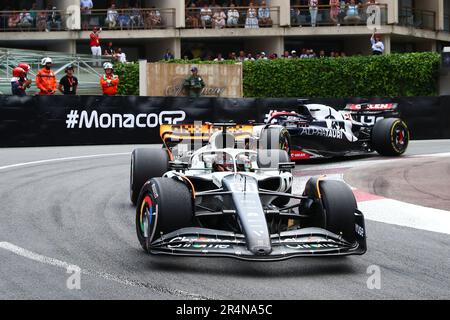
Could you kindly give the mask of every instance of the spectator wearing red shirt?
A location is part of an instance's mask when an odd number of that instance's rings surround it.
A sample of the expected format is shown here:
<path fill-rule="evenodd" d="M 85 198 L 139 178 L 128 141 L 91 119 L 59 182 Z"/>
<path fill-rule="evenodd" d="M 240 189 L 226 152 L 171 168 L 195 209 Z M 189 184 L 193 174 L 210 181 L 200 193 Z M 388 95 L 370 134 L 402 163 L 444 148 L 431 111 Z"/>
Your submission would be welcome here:
<path fill-rule="evenodd" d="M 98 61 L 94 63 L 94 65 L 99 66 L 101 66 L 100 58 L 102 54 L 101 46 L 100 43 L 100 39 L 99 35 L 102 30 L 101 28 L 99 29 L 96 27 L 94 27 L 93 31 L 90 35 L 90 45 L 92 54 L 95 59 L 98 59 Z"/>

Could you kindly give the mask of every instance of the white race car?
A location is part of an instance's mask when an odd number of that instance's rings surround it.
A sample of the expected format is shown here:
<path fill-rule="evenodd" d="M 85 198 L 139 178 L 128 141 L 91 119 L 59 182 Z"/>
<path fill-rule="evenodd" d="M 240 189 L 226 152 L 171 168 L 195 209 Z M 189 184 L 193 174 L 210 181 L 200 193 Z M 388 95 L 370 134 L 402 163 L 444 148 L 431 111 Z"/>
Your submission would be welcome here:
<path fill-rule="evenodd" d="M 364 215 L 359 211 L 352 190 L 343 182 L 314 177 L 308 182 L 302 195 L 292 195 L 293 176 L 291 172 L 295 167 L 285 150 L 251 150 L 247 148 L 238 148 L 240 134 L 236 126 L 222 125 L 210 135 L 207 144 L 186 155 L 175 158 L 163 137 L 166 147 L 133 150 L 131 162 L 130 192 L 132 202 L 136 204 L 136 228 L 138 240 L 145 251 L 154 254 L 186 255 L 191 256 L 219 256 L 250 260 L 274 261 L 303 256 L 340 255 L 364 254 L 366 250 Z M 186 142 L 191 126 L 181 125 L 162 128 L 161 135 L 172 142 L 176 131 L 180 141 Z M 202 134 L 204 140 L 205 129 Z"/>

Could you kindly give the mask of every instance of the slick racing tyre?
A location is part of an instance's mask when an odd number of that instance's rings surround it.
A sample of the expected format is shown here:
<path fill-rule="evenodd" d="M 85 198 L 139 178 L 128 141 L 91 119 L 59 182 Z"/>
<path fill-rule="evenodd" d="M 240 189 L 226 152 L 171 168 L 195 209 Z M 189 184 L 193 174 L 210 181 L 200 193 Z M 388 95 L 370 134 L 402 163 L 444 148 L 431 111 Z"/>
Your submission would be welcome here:
<path fill-rule="evenodd" d="M 318 178 L 313 178 L 309 180 L 305 189 L 305 195 L 315 200 L 307 210 L 306 212 L 310 217 L 303 222 L 303 227 L 315 227 L 325 229 L 337 235 L 341 235 L 347 241 L 351 243 L 356 242 L 355 219 L 355 214 L 357 207 L 356 200 L 352 191 L 348 185 L 341 181 L 329 180 L 318 180 Z M 318 185 L 319 190 L 316 189 Z"/>
<path fill-rule="evenodd" d="M 399 156 L 405 153 L 409 143 L 410 138 L 410 134 L 407 125 L 403 121 L 399 119 L 390 118 L 388 119 L 383 119 L 377 122 L 374 127 L 372 131 L 372 143 L 373 147 L 380 155 L 387 156 Z"/>
<path fill-rule="evenodd" d="M 143 249 L 148 252 L 153 241 L 161 237 L 161 234 L 167 234 L 179 229 L 193 226 L 193 203 L 191 193 L 185 184 L 179 181 L 169 178 L 153 178 L 145 184 L 141 191 L 138 201 L 138 205 L 136 211 L 136 229 L 138 239 Z"/>
<path fill-rule="evenodd" d="M 142 149 L 135 149 L 132 154 L 131 158 L 130 177 L 130 198 L 132 203 L 136 205 L 141 189 L 145 182 L 151 178 L 160 177 L 169 170 L 169 156 L 166 149 Z"/>
<path fill-rule="evenodd" d="M 261 133 L 259 144 L 259 149 L 276 149 L 285 150 L 290 156 L 291 146 L 291 138 L 288 130 L 282 127 L 271 127 L 264 129 Z"/>

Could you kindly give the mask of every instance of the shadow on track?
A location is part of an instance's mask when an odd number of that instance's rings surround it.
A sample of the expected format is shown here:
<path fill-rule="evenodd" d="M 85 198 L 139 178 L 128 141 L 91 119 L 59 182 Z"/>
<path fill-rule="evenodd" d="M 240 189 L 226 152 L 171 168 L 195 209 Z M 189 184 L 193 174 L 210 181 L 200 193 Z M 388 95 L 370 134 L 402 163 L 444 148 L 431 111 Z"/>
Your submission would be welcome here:
<path fill-rule="evenodd" d="M 156 256 L 149 256 L 148 268 L 160 272 L 187 274 L 204 274 L 220 276 L 223 275 L 231 275 L 249 278 L 291 278 L 331 275 L 344 275 L 360 273 L 362 271 L 354 266 L 354 261 L 349 257 L 299 258 L 285 261 L 275 262 L 253 262 L 222 258 L 204 258 L 182 257 Z"/>

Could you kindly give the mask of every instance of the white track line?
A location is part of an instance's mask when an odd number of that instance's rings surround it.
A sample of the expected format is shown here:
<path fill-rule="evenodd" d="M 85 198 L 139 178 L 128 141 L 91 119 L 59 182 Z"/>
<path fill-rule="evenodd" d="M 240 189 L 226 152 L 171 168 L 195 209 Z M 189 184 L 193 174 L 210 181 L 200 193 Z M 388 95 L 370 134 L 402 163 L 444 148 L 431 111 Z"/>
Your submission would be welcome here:
<path fill-rule="evenodd" d="M 377 200 L 358 202 L 358 207 L 363 213 L 366 219 L 379 222 L 422 230 L 447 234 L 450 234 L 450 212 L 442 210 L 425 207 L 390 199 L 381 199 Z"/>
<path fill-rule="evenodd" d="M 112 153 L 108 154 L 99 154 L 82 156 L 70 157 L 59 158 L 42 160 L 15 164 L 3 166 L 0 167 L 0 171 L 14 168 L 38 165 L 51 163 L 68 161 L 79 160 L 97 158 L 105 157 L 124 156 L 132 154 L 130 153 Z"/>
<path fill-rule="evenodd" d="M 104 272 L 95 271 L 81 268 L 67 262 L 41 255 L 20 247 L 8 242 L 0 242 L 0 248 L 8 251 L 24 258 L 26 258 L 36 262 L 45 264 L 68 270 L 69 268 L 73 270 L 78 270 L 81 274 L 103 278 L 105 280 L 112 281 L 124 285 L 150 289 L 161 294 L 161 293 L 185 297 L 192 299 L 210 299 L 209 297 L 205 297 L 200 295 L 187 292 L 182 290 L 165 288 L 160 286 L 134 280 L 132 280 L 119 276 Z"/>

